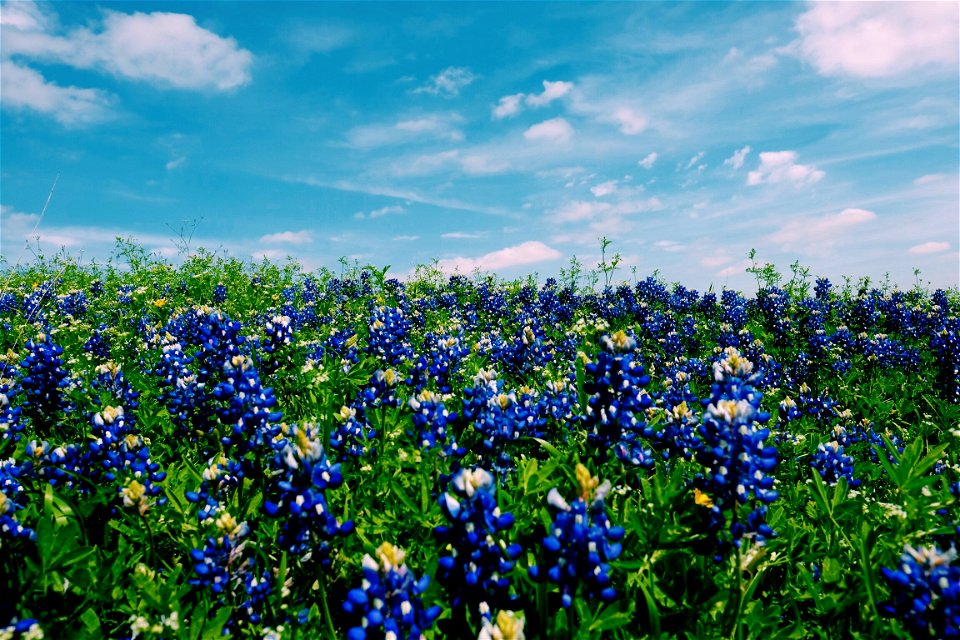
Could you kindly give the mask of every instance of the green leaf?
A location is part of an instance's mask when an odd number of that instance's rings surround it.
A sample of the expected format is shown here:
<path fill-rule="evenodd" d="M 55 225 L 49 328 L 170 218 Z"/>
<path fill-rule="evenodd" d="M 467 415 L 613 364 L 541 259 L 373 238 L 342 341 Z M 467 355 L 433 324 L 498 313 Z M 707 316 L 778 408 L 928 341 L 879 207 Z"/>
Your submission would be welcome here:
<path fill-rule="evenodd" d="M 100 621 L 95 611 L 91 608 L 88 608 L 79 616 L 84 625 L 86 632 L 90 635 L 99 635 L 100 627 Z"/>

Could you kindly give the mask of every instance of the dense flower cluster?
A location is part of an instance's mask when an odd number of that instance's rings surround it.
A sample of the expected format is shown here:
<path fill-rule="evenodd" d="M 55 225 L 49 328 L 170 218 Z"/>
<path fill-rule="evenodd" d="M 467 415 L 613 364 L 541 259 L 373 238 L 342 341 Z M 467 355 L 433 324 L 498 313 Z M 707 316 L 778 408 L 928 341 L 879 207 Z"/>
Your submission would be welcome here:
<path fill-rule="evenodd" d="M 900 559 L 900 567 L 893 569 L 882 567 L 881 573 L 891 591 L 891 599 L 879 605 L 882 615 L 900 618 L 915 637 L 960 638 L 960 565 L 953 564 L 957 557 L 956 547 L 942 552 L 937 546 L 917 548 L 906 545 Z"/>
<path fill-rule="evenodd" d="M 603 452 L 612 447 L 620 460 L 638 466 L 650 468 L 653 464 L 652 452 L 636 440 L 646 428 L 643 418 L 645 410 L 652 405 L 653 400 L 644 388 L 650 380 L 643 367 L 637 363 L 633 351 L 636 345 L 636 339 L 620 331 L 602 338 L 604 350 L 597 354 L 597 361 L 586 363 L 584 391 L 590 395 L 583 420 L 587 431 L 588 441 Z"/>
<path fill-rule="evenodd" d="M 69 408 L 69 402 L 64 394 L 64 389 L 70 385 L 70 377 L 64 369 L 61 357 L 63 350 L 61 346 L 53 342 L 48 334 L 40 333 L 35 340 L 26 341 L 27 356 L 20 364 L 26 374 L 19 380 L 25 396 L 24 415 L 29 417 L 37 430 L 43 433 L 48 433 L 56 419 L 58 412 Z"/>
<path fill-rule="evenodd" d="M 769 419 L 769 414 L 760 409 L 762 394 L 753 387 L 754 365 L 734 348 L 728 346 L 720 360 L 714 364 L 714 384 L 711 399 L 702 401 L 707 406 L 698 430 L 704 443 L 696 458 L 705 468 L 705 475 L 696 482 L 696 489 L 705 495 L 697 503 L 711 511 L 711 526 L 721 525 L 728 513 L 732 520 L 730 530 L 733 543 L 738 546 L 743 535 L 750 532 L 759 541 L 774 534 L 763 521 L 764 507 L 778 497 L 769 474 L 777 464 L 777 448 L 764 444 L 771 431 L 763 426 Z M 751 500 L 751 494 L 761 505 L 751 513 L 739 509 Z M 719 552 L 727 546 L 718 539 Z"/>
<path fill-rule="evenodd" d="M 430 582 L 428 576 L 417 579 L 405 563 L 405 551 L 385 541 L 376 551 L 376 559 L 367 554 L 363 560 L 363 586 L 351 590 L 348 594 L 343 607 L 354 623 L 347 633 L 348 640 L 420 640 L 424 631 L 429 629 L 441 612 L 441 606 L 425 607 L 421 597 Z"/>
<path fill-rule="evenodd" d="M 510 582 L 508 577 L 522 548 L 517 544 L 507 545 L 502 534 L 511 528 L 514 522 L 513 514 L 501 512 L 496 501 L 496 482 L 490 473 L 480 468 L 459 470 L 450 480 L 448 490 L 440 496 L 439 503 L 449 523 L 435 528 L 435 534 L 439 542 L 444 545 L 439 561 L 437 581 L 447 589 L 451 597 L 451 606 L 456 610 L 484 602 L 498 608 L 510 605 L 514 599 L 510 594 Z"/>
<path fill-rule="evenodd" d="M 315 556 L 322 563 L 327 564 L 329 555 L 329 541 L 337 536 L 348 535 L 353 529 L 353 523 L 349 521 L 340 524 L 330 511 L 326 498 L 325 489 L 339 487 L 343 481 L 339 464 L 330 464 L 326 457 L 317 428 L 312 426 L 286 425 L 283 430 L 284 446 L 277 452 L 272 465 L 277 472 L 272 478 L 264 508 L 268 514 L 281 520 L 280 545 L 291 553 L 299 555 L 306 561 Z"/>
<path fill-rule="evenodd" d="M 581 463 L 575 469 L 580 491 L 576 499 L 569 504 L 554 487 L 549 493 L 546 501 L 555 514 L 553 522 L 548 529 L 549 533 L 542 541 L 545 563 L 529 567 L 529 574 L 535 580 L 549 580 L 560 586 L 562 607 L 570 608 L 579 585 L 584 585 L 585 594 L 609 602 L 617 596 L 611 582 L 609 562 L 620 556 L 625 531 L 623 527 L 612 525 L 605 512 L 604 500 L 611 487 L 608 480 L 601 484 Z"/>

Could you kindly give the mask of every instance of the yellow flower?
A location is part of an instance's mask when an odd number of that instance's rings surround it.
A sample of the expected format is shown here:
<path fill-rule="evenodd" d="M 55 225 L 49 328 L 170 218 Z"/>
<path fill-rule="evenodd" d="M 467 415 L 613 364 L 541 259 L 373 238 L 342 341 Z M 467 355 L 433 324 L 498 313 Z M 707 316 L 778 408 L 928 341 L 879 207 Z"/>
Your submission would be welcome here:
<path fill-rule="evenodd" d="M 707 494 L 700 491 L 699 489 L 695 488 L 694 493 L 694 498 L 695 504 L 709 508 L 713 508 L 713 503 L 711 499 Z"/>
<path fill-rule="evenodd" d="M 153 305 L 158 308 L 161 308 L 167 304 L 167 300 L 164 298 L 159 298 L 153 302 Z"/>

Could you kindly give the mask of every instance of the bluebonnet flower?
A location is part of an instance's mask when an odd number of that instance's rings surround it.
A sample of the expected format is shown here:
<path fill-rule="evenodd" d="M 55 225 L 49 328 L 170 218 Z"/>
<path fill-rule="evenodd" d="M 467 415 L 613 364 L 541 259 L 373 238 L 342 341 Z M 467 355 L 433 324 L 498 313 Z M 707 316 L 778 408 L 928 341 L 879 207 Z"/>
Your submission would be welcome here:
<path fill-rule="evenodd" d="M 41 640 L 45 637 L 44 633 L 37 620 L 32 618 L 25 618 L 21 620 L 14 618 L 7 626 L 0 628 L 0 638 L 12 640 Z"/>
<path fill-rule="evenodd" d="M 852 457 L 844 453 L 844 447 L 835 440 L 825 444 L 819 444 L 810 464 L 828 484 L 833 485 L 842 477 L 847 479 L 849 488 L 857 488 L 862 482 L 853 478 L 854 468 L 854 461 Z"/>
<path fill-rule="evenodd" d="M 160 483 L 167 477 L 158 464 L 151 461 L 148 448 L 143 439 L 126 420 L 124 407 L 107 405 L 92 417 L 89 447 L 89 455 L 84 458 L 85 478 L 93 480 L 101 476 L 107 480 L 120 483 L 118 491 L 125 507 L 134 508 L 143 516 L 154 504 L 164 505 L 167 498 L 162 496 Z"/>
<path fill-rule="evenodd" d="M 413 412 L 412 417 L 413 424 L 417 431 L 414 435 L 422 450 L 428 450 L 442 445 L 444 453 L 449 455 L 466 454 L 466 450 L 460 451 L 457 446 L 454 434 L 447 432 L 448 423 L 454 423 L 457 419 L 457 414 L 447 410 L 440 395 L 430 390 L 424 390 L 410 398 L 408 403 Z"/>
<path fill-rule="evenodd" d="M 575 469 L 580 491 L 578 496 L 571 504 L 564 500 L 556 488 L 551 489 L 547 497 L 548 504 L 555 514 L 554 520 L 548 529 L 549 534 L 542 541 L 546 563 L 529 567 L 530 577 L 536 581 L 549 580 L 560 586 L 562 607 L 569 609 L 581 583 L 589 597 L 598 597 L 606 603 L 614 600 L 617 594 L 611 583 L 609 562 L 620 556 L 625 531 L 623 527 L 612 525 L 605 512 L 604 500 L 611 487 L 609 481 L 602 483 L 581 463 Z"/>
<path fill-rule="evenodd" d="M 333 416 L 337 422 L 336 429 L 330 433 L 330 447 L 341 454 L 341 459 L 348 457 L 360 457 L 376 450 L 371 443 L 376 436 L 376 430 L 367 423 L 366 412 L 361 402 L 358 406 L 344 406 Z"/>
<path fill-rule="evenodd" d="M 123 406 L 128 411 L 127 424 L 132 427 L 135 423 L 134 417 L 128 413 L 134 411 L 139 407 L 139 392 L 135 391 L 131 383 L 126 380 L 120 366 L 114 362 L 109 361 L 96 367 L 96 375 L 91 384 L 92 390 L 101 391 L 107 393 L 112 401 Z"/>
<path fill-rule="evenodd" d="M 0 461 L 0 540 L 22 537 L 35 540 L 36 534 L 32 529 L 23 526 L 15 517 L 16 510 L 23 508 L 26 504 L 26 495 L 19 480 L 22 473 L 22 468 L 16 464 L 14 459 Z"/>
<path fill-rule="evenodd" d="M 437 391 L 443 394 L 451 393 L 450 380 L 451 376 L 457 369 L 462 359 L 471 353 L 469 349 L 458 336 L 447 336 L 439 337 L 432 333 L 428 333 L 425 337 L 425 346 L 427 353 L 418 356 L 414 365 L 411 376 L 414 390 L 418 392 L 424 389 L 430 381 L 434 381 Z"/>
<path fill-rule="evenodd" d="M 265 572 L 259 575 L 255 572 L 256 562 L 253 558 L 245 557 L 246 542 L 242 540 L 250 531 L 246 522 L 238 522 L 228 511 L 222 511 L 214 521 L 217 534 L 206 537 L 203 548 L 190 550 L 190 559 L 194 566 L 194 576 L 188 580 L 190 584 L 209 590 L 216 598 L 217 606 L 229 606 L 242 598 L 242 605 L 234 610 L 225 625 L 225 631 L 232 631 L 238 623 L 258 623 L 265 597 L 269 590 L 269 573 Z"/>
<path fill-rule="evenodd" d="M 368 554 L 363 558 L 363 587 L 351 589 L 343 606 L 355 624 L 347 633 L 348 640 L 421 640 L 423 632 L 429 629 L 441 612 L 440 606 L 423 607 L 421 596 L 429 584 L 429 575 L 418 579 L 404 563 L 405 551 L 384 541 L 376 551 L 376 560 Z"/>
<path fill-rule="evenodd" d="M 196 432 L 205 433 L 210 431 L 215 414 L 211 404 L 212 397 L 204 382 L 200 381 L 189 365 L 193 362 L 193 358 L 186 355 L 180 341 L 168 331 L 161 340 L 161 351 L 160 360 L 153 373 L 157 376 L 160 389 L 159 399 L 166 407 L 175 426 L 175 434 L 180 437 Z"/>
<path fill-rule="evenodd" d="M 12 401 L 20 390 L 16 382 L 16 369 L 0 359 L 0 442 L 5 441 L 18 442 L 25 427 L 24 423 L 21 419 L 22 408 L 18 406 L 13 406 Z"/>
<path fill-rule="evenodd" d="M 733 544 L 739 547 L 741 539 L 745 533 L 753 533 L 758 541 L 773 535 L 773 531 L 762 522 L 763 507 L 777 498 L 778 494 L 772 489 L 774 480 L 769 474 L 778 462 L 775 447 L 765 445 L 765 441 L 770 435 L 770 430 L 762 426 L 769 420 L 769 414 L 760 409 L 761 394 L 752 387 L 755 376 L 753 363 L 742 357 L 736 349 L 728 347 L 724 352 L 724 357 L 714 364 L 714 382 L 711 399 L 702 401 L 707 406 L 698 429 L 704 444 L 697 454 L 697 459 L 706 469 L 706 475 L 696 482 L 696 490 L 706 492 L 699 504 L 711 510 L 710 525 L 715 526 L 723 522 L 728 511 L 734 511 L 730 530 Z M 744 514 L 738 518 L 738 505 L 746 505 L 751 498 L 751 494 L 761 503 L 758 514 Z M 718 538 L 716 542 L 721 552 L 726 549 L 726 542 Z"/>
<path fill-rule="evenodd" d="M 915 637 L 960 638 L 960 565 L 951 564 L 958 557 L 955 546 L 944 552 L 935 546 L 916 549 L 906 544 L 897 569 L 881 568 L 881 574 L 891 590 L 891 599 L 879 605 L 881 615 L 899 618 Z"/>
<path fill-rule="evenodd" d="M 936 360 L 937 384 L 949 401 L 960 404 L 960 318 L 954 317 L 946 321 L 932 337 L 930 343 L 930 348 Z"/>
<path fill-rule="evenodd" d="M 70 385 L 70 377 L 62 367 L 63 363 L 61 357 L 63 350 L 61 346 L 51 341 L 47 334 L 40 333 L 35 340 L 28 340 L 26 344 L 27 356 L 19 365 L 26 370 L 19 383 L 25 394 L 25 401 L 23 405 L 23 413 L 30 418 L 31 422 L 38 433 L 47 434 L 56 422 L 58 413 L 63 410 L 67 410 L 70 406 L 63 390 Z"/>
<path fill-rule="evenodd" d="M 378 357 L 389 366 L 397 367 L 405 360 L 412 358 L 413 352 L 409 342 L 410 325 L 404 317 L 403 313 L 400 309 L 381 306 L 374 308 L 370 318 L 367 352 Z"/>
<path fill-rule="evenodd" d="M 223 283 L 219 283 L 213 288 L 212 297 L 212 302 L 215 304 L 221 304 L 226 301 L 228 292 L 227 288 Z"/>
<path fill-rule="evenodd" d="M 345 329 L 343 330 L 331 330 L 329 336 L 324 343 L 325 349 L 338 357 L 340 361 L 340 366 L 344 372 L 349 372 L 352 367 L 359 362 L 359 358 L 357 346 L 358 339 L 356 334 L 351 330 Z"/>
<path fill-rule="evenodd" d="M 53 486 L 76 487 L 86 471 L 83 452 L 78 444 L 74 443 L 53 447 L 46 441 L 29 441 L 26 446 L 25 451 L 31 471 L 39 478 L 46 481 Z"/>
<path fill-rule="evenodd" d="M 98 328 L 94 330 L 86 341 L 83 346 L 84 351 L 90 354 L 91 357 L 101 360 L 108 360 L 110 357 L 110 345 L 109 341 L 105 336 L 107 325 L 101 323 Z"/>
<path fill-rule="evenodd" d="M 483 438 L 482 444 L 485 451 L 489 452 L 493 458 L 489 461 L 491 468 L 503 478 L 514 466 L 511 458 L 510 445 L 523 438 L 543 438 L 545 431 L 547 407 L 543 401 L 537 398 L 535 391 L 528 387 L 523 387 L 516 391 L 500 392 L 494 380 L 493 392 L 486 395 L 486 403 L 481 409 L 473 425 Z"/>
<path fill-rule="evenodd" d="M 279 368 L 281 363 L 277 360 L 277 354 L 293 343 L 293 328 L 290 315 L 273 315 L 264 323 L 264 336 L 260 343 L 260 347 L 268 357 L 261 361 L 260 366 L 267 372 L 274 372 Z"/>
<path fill-rule="evenodd" d="M 228 498 L 228 494 L 239 487 L 245 476 L 241 463 L 230 459 L 221 453 L 212 457 L 208 462 L 202 474 L 202 482 L 197 491 L 185 491 L 185 498 L 192 503 L 200 503 L 201 507 L 197 515 L 200 522 L 204 524 L 212 524 L 221 511 Z"/>
<path fill-rule="evenodd" d="M 14 312 L 19 306 L 17 295 L 13 292 L 0 292 L 0 313 L 6 314 Z"/>
<path fill-rule="evenodd" d="M 132 304 L 133 298 L 134 286 L 130 284 L 125 284 L 118 286 L 117 295 L 117 303 L 123 306 Z"/>
<path fill-rule="evenodd" d="M 339 464 L 331 464 L 326 457 L 317 428 L 312 426 L 285 425 L 283 433 L 284 445 L 276 454 L 271 465 L 273 470 L 264 508 L 269 515 L 281 519 L 280 545 L 291 553 L 300 555 L 307 561 L 315 554 L 322 564 L 328 564 L 329 541 L 335 537 L 349 534 L 353 529 L 352 520 L 340 524 L 330 511 L 326 498 L 325 489 L 340 487 L 343 481 Z"/>
<path fill-rule="evenodd" d="M 224 380 L 213 389 L 212 395 L 226 404 L 216 410 L 219 421 L 229 429 L 228 433 L 222 436 L 221 441 L 224 446 L 230 448 L 232 455 L 239 458 L 248 452 L 265 446 L 272 441 L 280 430 L 276 424 L 282 417 L 282 413 L 271 410 L 277 403 L 271 388 L 262 386 L 258 373 L 254 367 L 252 359 L 246 356 L 235 355 L 223 365 Z"/>
<path fill-rule="evenodd" d="M 645 467 L 652 467 L 653 459 L 650 450 L 643 447 L 636 439 L 646 428 L 643 418 L 645 410 L 652 405 L 652 399 L 644 388 L 650 380 L 642 366 L 637 363 L 633 354 L 636 340 L 621 330 L 611 335 L 605 335 L 601 340 L 604 349 L 597 354 L 596 361 L 586 363 L 584 389 L 589 397 L 583 421 L 587 429 L 587 439 L 603 456 L 611 447 L 623 461 Z"/>
<path fill-rule="evenodd" d="M 483 469 L 472 469 L 461 469 L 450 479 L 448 491 L 440 496 L 439 503 L 449 523 L 435 528 L 434 533 L 443 547 L 439 561 L 437 580 L 451 594 L 451 604 L 455 611 L 484 602 L 492 606 L 504 607 L 513 603 L 516 598 L 510 596 L 510 583 L 508 575 L 522 549 L 518 544 L 508 545 L 503 539 L 503 533 L 512 527 L 515 518 L 509 513 L 501 513 L 496 500 L 496 484 L 492 475 Z"/>

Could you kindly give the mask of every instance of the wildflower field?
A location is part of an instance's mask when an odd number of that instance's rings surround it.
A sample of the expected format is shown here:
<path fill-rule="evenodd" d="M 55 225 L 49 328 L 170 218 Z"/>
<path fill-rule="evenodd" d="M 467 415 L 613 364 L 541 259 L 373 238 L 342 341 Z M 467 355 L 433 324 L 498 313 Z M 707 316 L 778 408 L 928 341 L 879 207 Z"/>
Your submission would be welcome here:
<path fill-rule="evenodd" d="M 306 274 L 293 264 L 246 263 L 200 250 L 175 267 L 130 245 L 100 266 L 60 257 L 0 271 L 0 638 L 483 638 L 960 638 L 960 507 L 960 296 L 957 292 L 811 279 L 800 269 L 786 282 L 771 269 L 757 269 L 757 292 L 697 291 L 651 278 L 591 289 L 576 279 L 507 282 L 480 275 L 447 277 L 428 266 L 403 283 L 372 266 Z"/>

